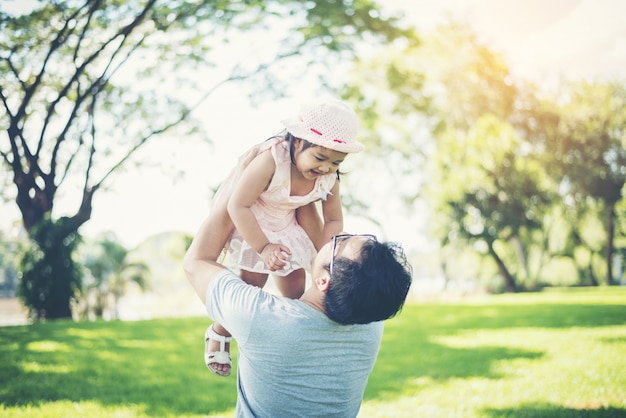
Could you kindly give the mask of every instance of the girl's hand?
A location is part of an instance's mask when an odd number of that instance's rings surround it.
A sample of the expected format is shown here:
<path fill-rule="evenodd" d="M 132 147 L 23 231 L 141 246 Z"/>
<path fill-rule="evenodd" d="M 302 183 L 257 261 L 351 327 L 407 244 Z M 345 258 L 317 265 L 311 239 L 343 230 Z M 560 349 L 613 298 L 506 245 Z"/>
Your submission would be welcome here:
<path fill-rule="evenodd" d="M 289 248 L 281 244 L 269 243 L 263 249 L 260 254 L 265 264 L 270 271 L 275 271 L 280 270 L 285 267 L 286 263 L 288 259 L 291 254 Z"/>

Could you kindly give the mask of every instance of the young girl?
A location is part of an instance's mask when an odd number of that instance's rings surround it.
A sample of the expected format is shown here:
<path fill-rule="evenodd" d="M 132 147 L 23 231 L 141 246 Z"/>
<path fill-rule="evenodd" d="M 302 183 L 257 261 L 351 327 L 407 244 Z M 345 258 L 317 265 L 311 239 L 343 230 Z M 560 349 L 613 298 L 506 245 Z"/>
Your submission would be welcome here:
<path fill-rule="evenodd" d="M 305 289 L 305 271 L 321 245 L 343 230 L 343 221 L 337 169 L 348 153 L 360 152 L 364 146 L 357 141 L 358 118 L 348 105 L 335 99 L 303 106 L 297 117 L 281 121 L 286 129 L 285 133 L 256 146 L 242 156 L 237 167 L 220 188 L 209 221 L 215 236 L 224 238 L 214 241 L 226 249 L 239 269 L 242 280 L 263 288 L 269 275 L 273 274 L 277 289 L 286 297 L 299 298 Z M 221 376 L 228 376 L 231 371 L 231 360 L 229 352 L 230 333 L 215 322 L 205 332 L 205 362 L 211 371 Z M 313 202 L 322 200 L 323 228 Z"/>

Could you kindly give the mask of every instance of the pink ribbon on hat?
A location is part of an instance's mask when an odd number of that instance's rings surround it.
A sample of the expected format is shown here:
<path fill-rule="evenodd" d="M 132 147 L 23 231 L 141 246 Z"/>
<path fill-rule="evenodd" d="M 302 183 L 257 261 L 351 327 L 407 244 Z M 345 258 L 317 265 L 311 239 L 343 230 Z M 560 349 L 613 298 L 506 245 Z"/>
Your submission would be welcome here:
<path fill-rule="evenodd" d="M 324 135 L 319 131 L 313 128 L 309 128 L 312 132 L 320 136 Z M 338 139 L 333 139 L 333 142 L 338 143 L 346 144 L 346 141 Z"/>

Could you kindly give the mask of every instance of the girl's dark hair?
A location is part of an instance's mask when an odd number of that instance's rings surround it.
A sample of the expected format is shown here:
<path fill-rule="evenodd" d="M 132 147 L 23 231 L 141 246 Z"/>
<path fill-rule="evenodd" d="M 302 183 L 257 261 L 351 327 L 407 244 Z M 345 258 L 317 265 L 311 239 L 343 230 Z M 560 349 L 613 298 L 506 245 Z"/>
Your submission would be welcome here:
<path fill-rule="evenodd" d="M 365 241 L 360 253 L 360 259 L 356 261 L 341 257 L 335 259 L 333 268 L 333 272 L 324 302 L 325 311 L 330 319 L 341 324 L 363 324 L 388 319 L 400 312 L 406 299 L 412 280 L 412 269 L 401 247 L 394 243 L 383 243 L 372 240 Z"/>

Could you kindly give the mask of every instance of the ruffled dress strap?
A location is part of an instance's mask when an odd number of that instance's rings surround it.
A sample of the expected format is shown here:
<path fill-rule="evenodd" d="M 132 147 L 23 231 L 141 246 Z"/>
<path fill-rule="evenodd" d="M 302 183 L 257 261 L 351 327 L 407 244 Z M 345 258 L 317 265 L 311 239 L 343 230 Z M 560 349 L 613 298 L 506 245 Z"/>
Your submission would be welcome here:
<path fill-rule="evenodd" d="M 274 145 L 285 141 L 284 137 L 277 136 L 255 145 L 249 149 L 239 157 L 236 165 L 222 183 L 220 184 L 213 200 L 213 204 L 225 196 L 229 196 L 234 184 L 236 183 L 245 169 L 250 163 L 253 160 L 262 153 L 274 147 Z"/>

